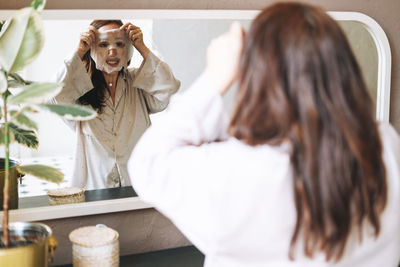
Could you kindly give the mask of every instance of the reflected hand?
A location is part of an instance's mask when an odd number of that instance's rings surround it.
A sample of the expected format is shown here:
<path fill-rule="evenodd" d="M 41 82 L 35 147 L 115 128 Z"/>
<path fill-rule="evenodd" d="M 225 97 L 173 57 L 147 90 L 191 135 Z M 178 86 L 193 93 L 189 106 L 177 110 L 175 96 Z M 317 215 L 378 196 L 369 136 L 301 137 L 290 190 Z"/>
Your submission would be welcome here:
<path fill-rule="evenodd" d="M 206 68 L 204 72 L 204 75 L 213 82 L 218 88 L 221 95 L 223 95 L 230 87 L 237 78 L 239 63 L 243 47 L 244 31 L 243 27 L 237 22 L 235 22 L 230 27 L 229 31 L 214 39 L 211 42 L 207 49 L 207 61 Z"/>
<path fill-rule="evenodd" d="M 98 34 L 98 30 L 93 26 L 89 26 L 89 28 L 85 31 L 81 33 L 78 47 L 77 52 L 80 58 L 82 59 L 86 52 L 90 49 L 91 45 L 95 42 L 96 34 Z"/>
<path fill-rule="evenodd" d="M 124 25 L 119 28 L 125 32 L 128 38 L 132 44 L 139 52 L 145 59 L 150 51 L 144 43 L 143 39 L 143 35 L 141 29 L 129 22 L 124 24 Z"/>

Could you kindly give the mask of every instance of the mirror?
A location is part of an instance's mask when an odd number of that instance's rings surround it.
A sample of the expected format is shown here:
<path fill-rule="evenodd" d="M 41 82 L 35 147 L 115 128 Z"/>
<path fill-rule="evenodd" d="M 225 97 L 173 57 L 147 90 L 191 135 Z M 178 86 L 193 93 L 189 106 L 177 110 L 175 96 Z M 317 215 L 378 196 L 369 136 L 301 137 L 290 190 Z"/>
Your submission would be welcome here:
<path fill-rule="evenodd" d="M 180 92 L 186 90 L 201 72 L 205 64 L 206 48 L 211 39 L 226 31 L 233 21 L 239 21 L 248 30 L 252 19 L 259 11 L 175 10 L 48 10 L 43 13 L 46 40 L 44 48 L 38 59 L 24 71 L 23 77 L 37 81 L 49 81 L 55 75 L 56 71 L 63 63 L 63 59 L 76 49 L 80 32 L 88 27 L 89 23 L 94 19 L 102 18 L 113 19 L 120 19 L 124 22 L 130 22 L 142 28 L 145 43 L 153 52 L 170 66 L 174 74 L 181 82 Z M 376 119 L 388 121 L 389 112 L 390 62 L 390 48 L 385 34 L 378 24 L 370 18 L 360 13 L 350 12 L 329 12 L 333 17 L 339 21 L 349 39 L 354 52 L 362 70 L 368 89 L 376 107 Z M 58 118 L 46 113 L 40 113 L 35 119 L 39 125 L 39 150 L 33 151 L 16 145 L 11 148 L 13 156 L 25 163 L 35 162 L 50 165 L 61 169 L 65 174 L 65 181 L 62 186 L 68 185 L 69 178 L 72 172 L 72 159 L 75 142 L 74 133 Z M 23 183 L 20 187 L 20 197 L 31 197 L 45 194 L 48 189 L 57 188 L 57 185 L 50 184 L 32 177 L 25 177 Z M 224 100 L 228 110 L 232 108 L 234 93 L 232 89 L 226 96 Z M 139 67 L 142 60 L 138 52 L 134 51 L 131 67 Z M 0 11 L 0 20 L 10 17 L 13 11 Z M 151 116 L 152 123 L 157 123 L 163 116 L 162 112 Z"/>
<path fill-rule="evenodd" d="M 129 21 L 140 27 L 143 33 L 145 43 L 151 51 L 170 66 L 174 74 L 181 82 L 180 92 L 185 90 L 201 72 L 205 64 L 205 51 L 208 44 L 211 39 L 226 31 L 233 20 L 196 20 L 146 19 L 123 20 L 123 22 Z M 59 118 L 49 113 L 41 112 L 35 116 L 39 126 L 38 135 L 40 144 L 37 151 L 26 149 L 17 145 L 11 150 L 14 157 L 19 159 L 24 164 L 41 164 L 48 165 L 58 168 L 65 174 L 65 179 L 60 186 L 69 187 L 71 179 L 73 164 L 73 157 L 76 140 L 75 133 Z M 80 33 L 88 27 L 92 20 L 43 20 L 46 37 L 44 47 L 38 58 L 30 65 L 25 68 L 23 75 L 27 80 L 42 81 L 48 81 L 52 79 L 63 63 L 65 58 L 75 51 L 78 43 Z M 58 185 L 37 179 L 27 175 L 20 186 L 19 196 L 23 198 L 40 195 L 46 195 L 47 190 L 58 188 Z M 143 59 L 135 49 L 130 67 L 139 68 Z M 162 118 L 162 112 L 150 116 L 153 124 Z M 250 20 L 240 20 L 247 29 L 250 24 Z"/>

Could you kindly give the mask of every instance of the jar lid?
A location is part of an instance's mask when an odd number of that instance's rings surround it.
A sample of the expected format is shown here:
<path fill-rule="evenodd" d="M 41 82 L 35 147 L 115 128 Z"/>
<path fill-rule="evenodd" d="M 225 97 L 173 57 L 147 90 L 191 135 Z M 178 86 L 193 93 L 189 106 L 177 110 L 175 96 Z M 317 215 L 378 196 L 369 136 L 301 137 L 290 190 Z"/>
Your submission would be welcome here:
<path fill-rule="evenodd" d="M 53 189 L 48 191 L 47 194 L 52 197 L 65 197 L 74 195 L 83 193 L 84 191 L 84 189 L 75 187 L 70 187 L 66 188 L 61 188 Z"/>
<path fill-rule="evenodd" d="M 118 239 L 118 232 L 104 225 L 98 225 L 94 226 L 87 226 L 78 228 L 74 230 L 69 234 L 69 238 L 72 243 L 77 244 L 81 246 L 88 247 L 94 247 L 103 246 L 111 243 Z"/>

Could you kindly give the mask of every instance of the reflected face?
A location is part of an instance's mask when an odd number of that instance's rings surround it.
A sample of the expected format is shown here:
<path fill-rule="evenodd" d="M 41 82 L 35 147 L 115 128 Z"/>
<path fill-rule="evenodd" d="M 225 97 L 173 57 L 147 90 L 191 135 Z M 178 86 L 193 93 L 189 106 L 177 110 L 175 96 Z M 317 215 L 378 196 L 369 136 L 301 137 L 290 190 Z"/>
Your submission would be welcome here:
<path fill-rule="evenodd" d="M 130 58 L 129 53 L 130 45 L 124 31 L 120 30 L 118 25 L 110 24 L 99 28 L 99 33 L 96 37 L 96 39 L 91 49 L 91 56 L 96 64 L 96 68 L 109 74 L 111 73 L 120 71 L 124 67 L 126 67 L 128 62 Z"/>

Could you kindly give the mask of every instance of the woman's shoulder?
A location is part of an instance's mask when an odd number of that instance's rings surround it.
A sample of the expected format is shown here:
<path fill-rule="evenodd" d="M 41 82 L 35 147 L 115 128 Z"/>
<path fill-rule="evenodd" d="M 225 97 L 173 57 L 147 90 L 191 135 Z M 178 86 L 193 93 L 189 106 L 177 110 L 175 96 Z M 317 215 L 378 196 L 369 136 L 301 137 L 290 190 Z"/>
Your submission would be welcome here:
<path fill-rule="evenodd" d="M 208 143 L 201 145 L 201 148 L 205 150 L 207 156 L 207 160 L 214 161 L 215 159 L 219 159 L 219 161 L 223 158 L 230 162 L 234 162 L 237 160 L 238 162 L 249 161 L 259 161 L 261 158 L 264 162 L 268 162 L 274 165 L 278 161 L 285 161 L 289 158 L 290 152 L 290 146 L 286 141 L 280 145 L 276 146 L 272 146 L 267 144 L 257 145 L 255 146 L 249 145 L 244 142 L 233 137 L 228 137 L 227 139 L 220 141 Z"/>
<path fill-rule="evenodd" d="M 400 168 L 398 162 L 400 162 L 400 137 L 396 129 L 388 122 L 379 122 L 378 126 L 379 128 L 379 132 L 383 149 L 383 153 L 384 159 L 388 167 L 397 169 Z"/>
<path fill-rule="evenodd" d="M 128 67 L 125 72 L 126 75 L 129 76 L 134 77 L 136 73 L 138 70 L 138 68 L 132 67 Z"/>
<path fill-rule="evenodd" d="M 399 145 L 400 139 L 400 137 L 396 129 L 388 122 L 378 122 L 378 127 L 381 138 L 383 143 L 389 142 L 393 144 L 394 145 Z"/>

